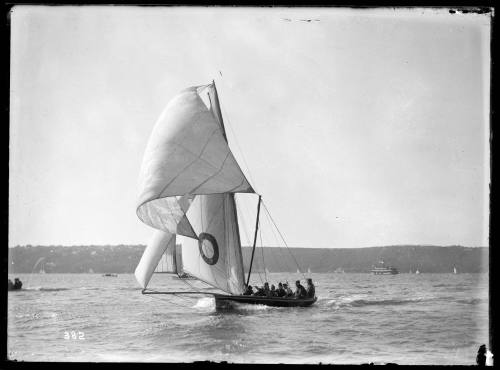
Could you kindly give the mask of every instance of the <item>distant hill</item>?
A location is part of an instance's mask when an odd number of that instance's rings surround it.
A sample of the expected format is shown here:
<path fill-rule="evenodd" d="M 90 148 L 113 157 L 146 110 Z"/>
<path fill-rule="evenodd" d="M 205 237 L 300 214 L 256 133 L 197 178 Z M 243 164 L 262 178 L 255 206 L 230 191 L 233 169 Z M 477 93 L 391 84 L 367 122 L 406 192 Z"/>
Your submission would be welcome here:
<path fill-rule="evenodd" d="M 386 264 L 395 266 L 403 273 L 418 270 L 423 273 L 450 273 L 455 265 L 459 273 L 475 273 L 488 271 L 488 247 L 472 247 L 453 246 L 445 247 L 433 246 L 400 245 L 380 247 L 327 249 L 323 248 L 294 248 L 290 249 L 265 247 L 256 249 L 253 267 L 253 271 L 263 271 L 264 265 L 270 272 L 295 272 L 297 268 L 295 259 L 303 272 L 310 268 L 312 272 L 331 272 L 340 267 L 346 272 L 369 272 L 372 266 L 382 258 Z M 143 253 L 145 245 L 117 245 L 115 246 L 19 246 L 9 249 L 9 273 L 24 273 L 39 272 L 42 266 L 47 273 L 133 273 Z M 251 253 L 251 247 L 243 247 L 243 255 L 245 270 L 247 271 Z"/>

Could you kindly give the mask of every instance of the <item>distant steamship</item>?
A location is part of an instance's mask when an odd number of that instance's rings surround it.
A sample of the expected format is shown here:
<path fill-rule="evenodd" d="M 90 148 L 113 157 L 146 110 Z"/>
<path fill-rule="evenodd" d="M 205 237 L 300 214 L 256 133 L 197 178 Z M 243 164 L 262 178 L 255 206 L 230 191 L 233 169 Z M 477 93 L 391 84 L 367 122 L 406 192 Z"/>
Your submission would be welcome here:
<path fill-rule="evenodd" d="M 394 267 L 390 266 L 386 266 L 382 260 L 377 265 L 372 268 L 371 272 L 376 275 L 392 275 L 399 274 L 399 271 Z"/>

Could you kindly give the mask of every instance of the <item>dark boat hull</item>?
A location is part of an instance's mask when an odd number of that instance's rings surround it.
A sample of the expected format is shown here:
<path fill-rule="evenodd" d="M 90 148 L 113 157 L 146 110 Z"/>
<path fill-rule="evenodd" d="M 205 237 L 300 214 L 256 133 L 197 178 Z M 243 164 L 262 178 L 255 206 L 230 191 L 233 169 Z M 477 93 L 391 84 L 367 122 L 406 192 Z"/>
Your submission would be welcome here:
<path fill-rule="evenodd" d="M 232 303 L 251 304 L 257 304 L 276 307 L 304 307 L 311 306 L 317 299 L 316 297 L 312 298 L 300 299 L 291 298 L 269 297 L 256 296 L 238 295 L 226 295 L 214 294 L 216 304 L 216 308 L 228 308 L 232 307 Z"/>

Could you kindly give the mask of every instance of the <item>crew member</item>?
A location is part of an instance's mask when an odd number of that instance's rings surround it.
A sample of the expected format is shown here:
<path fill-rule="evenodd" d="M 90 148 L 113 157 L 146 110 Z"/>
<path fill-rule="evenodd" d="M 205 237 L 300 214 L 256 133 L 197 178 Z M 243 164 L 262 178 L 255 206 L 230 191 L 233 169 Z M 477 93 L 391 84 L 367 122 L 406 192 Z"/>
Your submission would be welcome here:
<path fill-rule="evenodd" d="M 308 297 L 307 296 L 307 293 L 305 288 L 300 284 L 300 280 L 298 280 L 297 279 L 296 284 L 295 298 L 299 299 Z"/>
<path fill-rule="evenodd" d="M 308 278 L 307 281 L 307 288 L 306 290 L 308 299 L 309 298 L 314 298 L 315 296 L 315 287 L 313 283 L 311 278 Z"/>
<path fill-rule="evenodd" d="M 281 282 L 279 282 L 277 292 L 277 296 L 280 297 L 284 297 L 286 295 L 286 291 L 284 290 L 283 285 Z"/>

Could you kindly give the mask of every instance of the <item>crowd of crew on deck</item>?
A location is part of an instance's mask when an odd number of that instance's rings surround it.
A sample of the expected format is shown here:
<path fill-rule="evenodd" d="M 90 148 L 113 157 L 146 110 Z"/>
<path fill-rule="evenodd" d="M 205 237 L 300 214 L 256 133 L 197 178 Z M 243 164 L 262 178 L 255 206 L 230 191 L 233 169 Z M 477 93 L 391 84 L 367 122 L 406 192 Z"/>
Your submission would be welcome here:
<path fill-rule="evenodd" d="M 279 282 L 277 290 L 273 283 L 270 288 L 268 282 L 265 282 L 262 287 L 255 286 L 255 292 L 251 285 L 247 286 L 246 291 L 242 294 L 247 295 L 269 297 L 292 298 L 298 299 L 313 298 L 315 297 L 315 287 L 313 283 L 311 278 L 306 279 L 307 283 L 307 288 L 300 284 L 300 279 L 295 282 L 296 289 L 294 293 L 287 283 L 283 283 Z"/>

